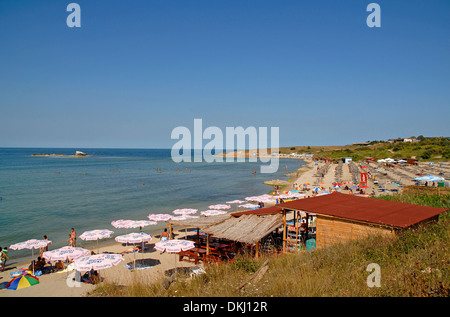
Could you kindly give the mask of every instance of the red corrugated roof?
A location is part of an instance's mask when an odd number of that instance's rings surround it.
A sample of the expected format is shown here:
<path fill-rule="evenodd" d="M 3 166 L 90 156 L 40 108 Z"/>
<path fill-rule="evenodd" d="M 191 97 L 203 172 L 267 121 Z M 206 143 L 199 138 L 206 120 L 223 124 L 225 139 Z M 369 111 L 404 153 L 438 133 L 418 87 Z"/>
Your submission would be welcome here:
<path fill-rule="evenodd" d="M 378 199 L 338 193 L 332 193 L 332 194 L 300 199 L 280 204 L 276 206 L 287 209 L 300 210 L 320 214 L 373 223 L 397 227 L 406 228 L 437 215 L 446 211 L 447 209 L 389 201 Z"/>
<path fill-rule="evenodd" d="M 248 211 L 244 211 L 240 212 L 232 213 L 232 215 L 238 217 L 244 215 L 252 215 L 250 214 L 259 215 L 268 215 L 272 214 L 281 213 L 282 212 L 282 208 L 275 206 L 271 207 L 269 207 L 257 209 L 250 210 Z"/>

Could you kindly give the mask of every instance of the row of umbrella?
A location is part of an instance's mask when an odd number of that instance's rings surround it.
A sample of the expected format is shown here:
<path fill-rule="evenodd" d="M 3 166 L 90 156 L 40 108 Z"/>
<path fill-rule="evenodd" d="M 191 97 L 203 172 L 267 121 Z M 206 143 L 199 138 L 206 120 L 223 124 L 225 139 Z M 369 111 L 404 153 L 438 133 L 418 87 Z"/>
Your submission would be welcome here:
<path fill-rule="evenodd" d="M 89 255 L 89 250 L 78 247 L 65 246 L 61 248 L 44 252 L 43 257 L 48 260 L 61 260 L 59 261 L 73 260 L 73 268 L 78 271 L 86 271 L 106 269 L 119 264 L 125 258 L 120 254 L 99 254 Z M 155 243 L 155 249 L 171 253 L 176 253 L 194 248 L 194 242 L 187 240 L 167 240 Z M 35 276 L 33 270 L 33 275 L 26 274 L 13 278 L 6 286 L 7 289 L 15 290 L 35 285 L 39 283 L 39 279 Z M 122 236 L 116 237 L 116 242 L 124 242 L 133 243 L 150 241 L 152 239 L 150 234 L 142 233 L 133 233 Z M 47 240 L 37 240 L 33 239 L 13 245 L 15 249 L 22 248 L 32 249 L 31 250 L 47 246 L 50 242 Z M 135 256 L 134 258 L 134 268 L 135 266 Z"/>
<path fill-rule="evenodd" d="M 91 251 L 80 247 L 65 246 L 58 249 L 44 252 L 42 256 L 47 260 L 52 261 L 72 261 L 73 270 L 84 271 L 106 269 L 118 264 L 124 260 L 122 254 L 94 254 L 90 255 Z M 112 221 L 111 225 L 116 228 L 140 228 L 151 225 L 156 225 L 158 221 L 180 220 L 199 217 L 197 216 L 191 216 L 199 210 L 190 208 L 175 209 L 172 213 L 178 216 L 167 214 L 148 214 L 148 220 L 125 220 L 123 219 Z M 188 250 L 194 247 L 194 242 L 187 240 L 168 240 L 155 243 L 155 249 L 163 252 L 174 253 Z M 33 266 L 32 275 L 26 274 L 13 278 L 7 286 L 10 289 L 18 289 L 35 285 L 39 283 L 39 279 L 35 276 L 34 261 Z M 31 249 L 32 253 L 32 259 L 34 259 L 34 249 L 40 249 L 46 247 L 53 242 L 45 240 L 30 239 L 30 240 L 10 245 L 10 249 L 14 250 Z M 142 250 L 144 249 L 143 244 L 151 240 L 151 235 L 143 232 L 131 233 L 116 237 L 115 240 L 121 243 L 142 243 Z M 99 251 L 98 240 L 112 237 L 111 236 L 114 232 L 107 229 L 98 229 L 85 232 L 79 236 L 80 239 L 88 241 L 97 241 L 97 251 Z M 212 216 L 226 213 L 226 210 L 231 208 L 230 204 L 238 204 L 246 202 L 241 200 L 233 200 L 224 204 L 210 205 L 208 210 L 199 212 L 205 216 Z M 245 208 L 257 208 L 257 206 L 250 204 L 246 204 L 238 206 Z M 134 268 L 136 258 L 134 254 Z"/>

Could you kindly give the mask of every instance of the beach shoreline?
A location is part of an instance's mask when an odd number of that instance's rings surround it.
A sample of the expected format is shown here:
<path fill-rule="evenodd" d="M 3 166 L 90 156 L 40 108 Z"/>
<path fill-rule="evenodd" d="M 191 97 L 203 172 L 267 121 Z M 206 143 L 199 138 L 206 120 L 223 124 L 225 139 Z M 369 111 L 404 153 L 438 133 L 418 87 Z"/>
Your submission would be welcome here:
<path fill-rule="evenodd" d="M 123 267 L 124 263 L 129 263 L 132 259 L 129 255 L 125 255 L 126 260 L 115 267 L 110 268 L 100 272 L 107 280 L 112 281 L 121 285 L 125 285 L 134 278 L 131 273 L 153 281 L 163 276 L 165 270 L 172 269 L 177 265 L 187 267 L 195 265 L 189 262 L 178 262 L 176 255 L 170 254 L 169 259 L 167 254 L 161 254 L 157 251 L 153 249 L 154 243 L 159 242 L 159 236 L 164 229 L 169 226 L 164 223 L 158 223 L 157 227 L 145 227 L 140 231 L 148 233 L 152 236 L 152 240 L 145 245 L 150 249 L 150 252 L 144 252 L 146 259 L 150 253 L 150 258 L 158 264 L 151 268 L 141 271 L 131 272 Z M 39 276 L 40 284 L 16 291 L 0 289 L 0 297 L 34 296 L 77 297 L 82 297 L 86 295 L 96 287 L 92 285 L 84 284 L 79 287 L 68 287 L 66 279 L 71 273 L 62 274 L 59 272 Z M 127 249 L 126 245 L 115 241 L 114 239 L 118 234 L 104 240 L 98 240 L 98 246 L 96 241 L 84 241 L 78 238 L 77 241 L 77 246 L 87 249 L 96 253 L 111 252 L 115 253 L 123 251 Z M 11 278 L 10 273 L 28 267 L 32 261 L 30 249 L 30 255 L 17 258 L 12 258 L 7 261 L 6 271 L 0 273 L 0 279 L 6 284 Z M 179 226 L 173 226 L 174 238 L 183 237 L 186 229 Z M 39 250 L 34 250 L 34 260 L 39 256 Z M 296 174 L 298 169 L 285 175 Z M 289 182 L 293 184 L 294 178 Z M 50 246 L 49 250 L 55 249 Z M 300 169 L 306 166 L 302 165 Z M 140 252 L 137 256 L 142 255 Z M 11 251 L 9 255 L 11 258 Z"/>
<path fill-rule="evenodd" d="M 167 227 L 167 223 L 160 223 L 157 227 L 144 227 L 142 231 L 151 234 L 153 239 L 145 246 L 149 249 L 143 253 L 135 253 L 137 258 L 151 260 L 155 265 L 145 270 L 132 272 L 122 266 L 127 263 L 131 263 L 133 256 L 128 254 L 124 256 L 125 261 L 116 266 L 100 272 L 104 279 L 118 285 L 126 285 L 138 278 L 144 281 L 155 281 L 164 276 L 164 272 L 177 266 L 190 267 L 195 264 L 188 262 L 178 262 L 178 256 L 173 254 L 161 254 L 153 248 L 155 243 L 159 241 L 159 234 Z M 284 174 L 289 177 L 288 185 L 279 190 L 281 194 L 308 183 L 308 191 L 300 191 L 304 194 L 300 199 L 314 196 L 319 194 L 311 186 L 320 185 L 325 190 L 334 190 L 333 186 L 338 176 L 341 181 L 350 181 L 358 178 L 362 168 L 354 163 L 344 164 L 335 164 L 324 161 L 317 162 L 312 160 L 301 159 L 304 163 L 294 171 Z M 96 286 L 84 284 L 79 287 L 67 287 L 67 274 L 53 273 L 40 276 L 41 283 L 35 286 L 16 291 L 0 289 L 0 297 L 6 296 L 10 297 L 23 296 L 39 296 L 74 297 L 87 296 Z M 97 251 L 97 243 L 78 240 L 76 245 L 96 252 L 109 252 L 118 253 L 127 249 L 127 245 L 115 242 L 114 237 L 104 240 L 99 240 Z M 0 278 L 4 281 L 9 281 L 11 272 L 29 265 L 31 261 L 31 256 L 7 262 L 7 271 L 0 273 Z M 183 238 L 185 234 L 185 227 L 175 226 L 174 230 L 175 238 Z M 373 187 L 374 179 L 370 177 L 368 184 Z M 275 205 L 275 203 L 267 203 L 264 207 Z M 347 190 L 335 189 L 347 194 Z M 381 164 L 376 166 L 381 169 Z M 198 266 L 204 266 L 201 262 Z M 394 171 L 387 171 L 388 174 Z M 14 262 L 15 267 L 11 267 Z"/>

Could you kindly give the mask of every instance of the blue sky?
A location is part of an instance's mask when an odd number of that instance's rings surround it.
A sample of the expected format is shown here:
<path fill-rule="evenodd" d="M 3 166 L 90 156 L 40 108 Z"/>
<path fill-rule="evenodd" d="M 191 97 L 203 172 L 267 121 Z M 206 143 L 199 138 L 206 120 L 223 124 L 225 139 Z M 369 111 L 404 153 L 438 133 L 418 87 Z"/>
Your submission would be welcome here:
<path fill-rule="evenodd" d="M 203 126 L 280 127 L 280 145 L 339 145 L 398 137 L 423 136 L 449 136 L 450 100 L 450 1 L 376 1 L 381 7 L 381 28 L 369 28 L 366 24 L 368 1 L 232 0 L 184 1 L 152 0 L 75 0 L 81 7 L 81 28 L 68 28 L 66 7 L 71 1 L 23 1 L 0 0 L 0 147 L 56 147 L 169 148 L 177 141 L 170 139 L 171 131 L 179 125 L 193 129 L 193 118 L 203 118 Z"/>

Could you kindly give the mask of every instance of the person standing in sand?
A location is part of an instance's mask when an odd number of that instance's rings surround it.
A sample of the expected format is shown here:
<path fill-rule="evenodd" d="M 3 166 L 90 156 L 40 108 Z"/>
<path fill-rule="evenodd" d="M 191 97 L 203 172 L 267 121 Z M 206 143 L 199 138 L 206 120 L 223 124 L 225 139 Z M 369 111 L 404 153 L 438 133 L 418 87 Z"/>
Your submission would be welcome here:
<path fill-rule="evenodd" d="M 6 260 L 8 260 L 9 258 L 0 246 L 0 262 L 2 270 L 3 271 L 5 271 L 6 265 L 5 266 Z"/>
<path fill-rule="evenodd" d="M 73 227 L 71 230 L 70 239 L 70 243 L 72 247 L 76 247 L 76 233 Z"/>
<path fill-rule="evenodd" d="M 48 243 L 47 246 L 40 248 L 40 255 L 42 258 L 44 251 L 48 251 Z M 45 234 L 44 236 L 44 240 L 48 241 L 48 238 Z"/>

